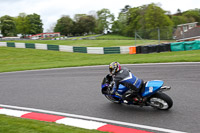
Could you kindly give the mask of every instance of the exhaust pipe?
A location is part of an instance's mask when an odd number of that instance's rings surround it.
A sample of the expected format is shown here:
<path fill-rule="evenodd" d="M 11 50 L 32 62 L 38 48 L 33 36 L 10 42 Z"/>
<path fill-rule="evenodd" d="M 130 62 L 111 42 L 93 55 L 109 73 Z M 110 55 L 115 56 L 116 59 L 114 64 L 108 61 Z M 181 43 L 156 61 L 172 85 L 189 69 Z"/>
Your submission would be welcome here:
<path fill-rule="evenodd" d="M 171 87 L 169 86 L 162 86 L 160 90 L 161 91 L 167 91 L 171 89 Z"/>

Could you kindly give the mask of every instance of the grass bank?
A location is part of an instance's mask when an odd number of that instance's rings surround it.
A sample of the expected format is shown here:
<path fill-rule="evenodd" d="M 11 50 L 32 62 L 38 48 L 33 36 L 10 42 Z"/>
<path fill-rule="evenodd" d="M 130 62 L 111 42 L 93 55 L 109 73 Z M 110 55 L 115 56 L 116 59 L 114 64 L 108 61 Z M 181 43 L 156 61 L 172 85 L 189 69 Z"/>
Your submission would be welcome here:
<path fill-rule="evenodd" d="M 30 43 L 40 43 L 44 44 L 61 45 L 75 46 L 84 47 L 108 47 L 131 46 L 135 46 L 135 42 L 136 44 L 136 46 L 145 45 L 152 45 L 157 44 L 159 43 L 158 40 L 138 40 L 137 38 L 136 43 L 133 37 L 128 37 L 117 35 L 104 35 L 96 38 L 98 40 L 79 40 L 81 37 L 71 38 L 67 40 L 22 40 L 10 41 L 8 42 L 13 42 Z M 166 43 L 171 42 L 175 42 L 172 40 L 161 40 L 160 43 Z M 72 39 L 79 39 L 77 40 L 70 40 Z M 82 37 L 87 37 L 88 36 L 84 36 Z"/>
<path fill-rule="evenodd" d="M 2 115 L 0 115 L 0 133 L 104 133 L 96 130 L 89 130 L 73 127 L 60 124 L 52 123 L 48 122 L 44 122 L 35 120 L 26 119 L 18 118 Z"/>
<path fill-rule="evenodd" d="M 98 55 L 79 53 L 71 53 L 55 51 L 50 51 L 31 49 L 24 49 L 5 47 L 0 47 L 0 72 L 19 71 L 25 70 L 44 69 L 50 68 L 73 67 L 79 66 L 98 65 L 107 65 L 111 62 L 116 61 L 120 62 L 122 64 L 146 63 L 150 63 L 171 62 L 199 62 L 200 60 L 200 50 L 191 51 L 173 52 L 154 53 L 152 54 L 138 54 L 134 55 L 126 54 L 116 54 L 102 55 Z"/>

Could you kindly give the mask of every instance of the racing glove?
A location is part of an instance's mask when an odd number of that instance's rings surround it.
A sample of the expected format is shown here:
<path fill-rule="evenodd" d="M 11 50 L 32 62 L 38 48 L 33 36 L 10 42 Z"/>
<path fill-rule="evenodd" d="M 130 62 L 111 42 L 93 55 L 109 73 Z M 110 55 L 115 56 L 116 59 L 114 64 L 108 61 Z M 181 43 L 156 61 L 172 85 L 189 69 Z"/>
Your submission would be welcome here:
<path fill-rule="evenodd" d="M 114 84 L 114 81 L 112 81 L 109 86 L 110 90 L 110 94 L 112 95 L 115 94 L 116 90 L 117 91 L 114 86 L 115 82 Z"/>
<path fill-rule="evenodd" d="M 111 95 L 115 94 L 117 90 L 113 88 L 110 92 Z"/>

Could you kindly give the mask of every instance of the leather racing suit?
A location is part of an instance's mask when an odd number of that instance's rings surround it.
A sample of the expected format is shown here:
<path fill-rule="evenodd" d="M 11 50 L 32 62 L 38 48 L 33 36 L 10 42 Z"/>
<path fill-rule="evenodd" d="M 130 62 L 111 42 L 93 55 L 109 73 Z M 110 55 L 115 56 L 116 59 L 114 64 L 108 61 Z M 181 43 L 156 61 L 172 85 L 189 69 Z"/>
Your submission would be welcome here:
<path fill-rule="evenodd" d="M 122 69 L 113 76 L 114 86 L 114 91 L 115 93 L 118 89 L 120 84 L 124 85 L 126 87 L 130 89 L 126 92 L 131 91 L 131 94 L 126 93 L 122 96 L 123 100 L 125 100 L 129 101 L 135 96 L 139 96 L 140 88 L 142 87 L 143 81 L 143 80 L 138 78 L 133 74 L 132 74 L 130 70 L 125 67 L 122 68 Z"/>

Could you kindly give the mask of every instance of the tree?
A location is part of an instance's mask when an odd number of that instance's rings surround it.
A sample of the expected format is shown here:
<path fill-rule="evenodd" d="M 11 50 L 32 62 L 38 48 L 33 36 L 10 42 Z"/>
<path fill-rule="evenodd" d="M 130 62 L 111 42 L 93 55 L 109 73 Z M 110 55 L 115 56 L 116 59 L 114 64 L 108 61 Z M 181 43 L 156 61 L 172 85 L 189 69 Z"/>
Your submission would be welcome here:
<path fill-rule="evenodd" d="M 172 16 L 171 20 L 173 21 L 175 29 L 177 26 L 177 25 L 187 23 L 187 17 L 183 16 Z"/>
<path fill-rule="evenodd" d="M 111 29 L 113 34 L 117 34 L 121 35 L 122 30 L 120 26 L 120 24 L 118 20 L 114 21 Z"/>
<path fill-rule="evenodd" d="M 175 29 L 177 26 L 177 25 L 181 24 L 195 22 L 199 22 L 200 24 L 200 9 L 196 8 L 197 9 L 190 10 L 184 11 L 186 12 L 181 12 L 181 11 L 179 8 L 177 11 L 177 13 L 176 13 L 171 16 L 171 20 L 173 21 Z"/>
<path fill-rule="evenodd" d="M 75 22 L 78 22 L 79 21 L 81 17 L 88 16 L 85 14 L 75 14 L 74 19 Z"/>
<path fill-rule="evenodd" d="M 135 31 L 140 29 L 141 27 L 140 23 L 142 20 L 142 16 L 144 16 L 144 12 L 142 7 L 133 7 L 135 8 L 130 8 L 127 13 L 127 22 L 126 26 L 127 25 L 124 30 L 124 35 L 129 36 L 134 36 Z"/>
<path fill-rule="evenodd" d="M 6 15 L 2 17 L 1 16 L 0 20 L 1 34 L 2 32 L 3 36 L 15 36 L 16 34 L 16 27 L 15 22 L 13 17 Z"/>
<path fill-rule="evenodd" d="M 182 15 L 186 17 L 187 17 L 187 21 L 188 23 L 191 22 L 199 22 L 200 24 L 200 9 L 196 8 L 198 9 L 190 10 L 189 10 L 185 12 L 184 11 Z"/>
<path fill-rule="evenodd" d="M 146 9 L 146 12 L 144 16 L 145 22 L 145 29 L 149 29 L 164 28 L 169 31 L 168 34 L 170 34 L 172 37 L 172 29 L 173 23 L 169 17 L 165 14 L 167 12 L 163 10 L 163 9 L 156 5 L 157 4 L 151 3 L 153 4 L 149 4 Z M 158 35 L 158 34 L 157 30 L 153 31 L 151 30 L 149 33 L 149 38 L 153 39 L 157 39 Z M 163 31 L 160 35 L 162 39 L 163 37 L 164 39 L 165 34 Z M 170 28 L 167 28 L 168 27 Z"/>
<path fill-rule="evenodd" d="M 16 24 L 17 33 L 20 34 L 24 35 L 24 36 L 28 34 L 29 32 L 30 27 L 30 23 L 28 19 L 27 20 L 27 15 L 25 13 L 21 13 L 15 18 Z"/>
<path fill-rule="evenodd" d="M 40 15 L 39 15 L 35 13 L 33 14 L 27 15 L 27 19 L 29 22 L 30 27 L 29 28 L 29 32 L 27 33 L 32 34 L 36 34 L 44 32 L 43 31 L 43 24 L 41 18 L 40 20 Z"/>
<path fill-rule="evenodd" d="M 96 21 L 94 17 L 89 15 L 85 16 L 83 16 L 79 18 L 79 19 L 76 23 L 76 33 L 80 34 L 81 35 L 85 33 L 90 34 L 88 33 L 93 33 L 96 25 Z"/>
<path fill-rule="evenodd" d="M 177 13 L 176 14 L 177 16 L 181 16 L 182 14 L 181 10 L 179 9 L 177 9 Z"/>
<path fill-rule="evenodd" d="M 127 14 L 123 13 L 120 13 L 118 17 L 118 20 L 114 21 L 111 29 L 112 31 L 112 33 L 116 34 L 125 35 L 125 30 L 127 26 Z"/>
<path fill-rule="evenodd" d="M 111 14 L 110 10 L 108 9 L 104 9 L 106 8 L 102 9 L 98 11 L 97 12 L 98 19 L 97 20 L 97 25 L 96 32 L 101 33 L 106 32 L 104 31 L 108 31 L 110 30 L 110 26 L 113 22 L 115 18 L 114 19 L 114 14 Z"/>
<path fill-rule="evenodd" d="M 63 35 L 69 36 L 68 35 L 72 34 L 73 30 L 74 23 L 72 19 L 68 16 L 62 16 L 57 22 L 57 23 L 54 29 L 54 32 L 59 32 Z"/>
<path fill-rule="evenodd" d="M 127 13 L 128 11 L 131 7 L 130 5 L 126 5 L 122 10 L 121 8 L 121 13 Z"/>
<path fill-rule="evenodd" d="M 127 26 L 128 18 L 128 12 L 131 7 L 128 5 L 127 5 L 122 9 L 121 10 L 120 14 L 119 12 L 118 20 L 114 21 L 113 25 L 112 26 L 112 30 L 111 28 L 112 32 L 112 33 L 116 34 L 125 35 L 125 30 Z"/>
<path fill-rule="evenodd" d="M 153 4 L 145 5 L 138 7 L 130 8 L 127 13 L 127 25 L 125 33 L 129 36 L 134 36 L 134 32 L 136 31 L 140 31 L 139 35 L 143 37 L 141 38 L 146 38 L 153 39 L 157 38 L 158 34 L 158 28 L 164 28 L 173 26 L 173 23 L 169 17 L 165 13 L 167 12 L 163 10 L 163 9 L 156 5 L 157 4 L 151 3 Z M 172 34 L 172 30 L 169 29 L 167 30 L 170 30 L 170 34 Z"/>

